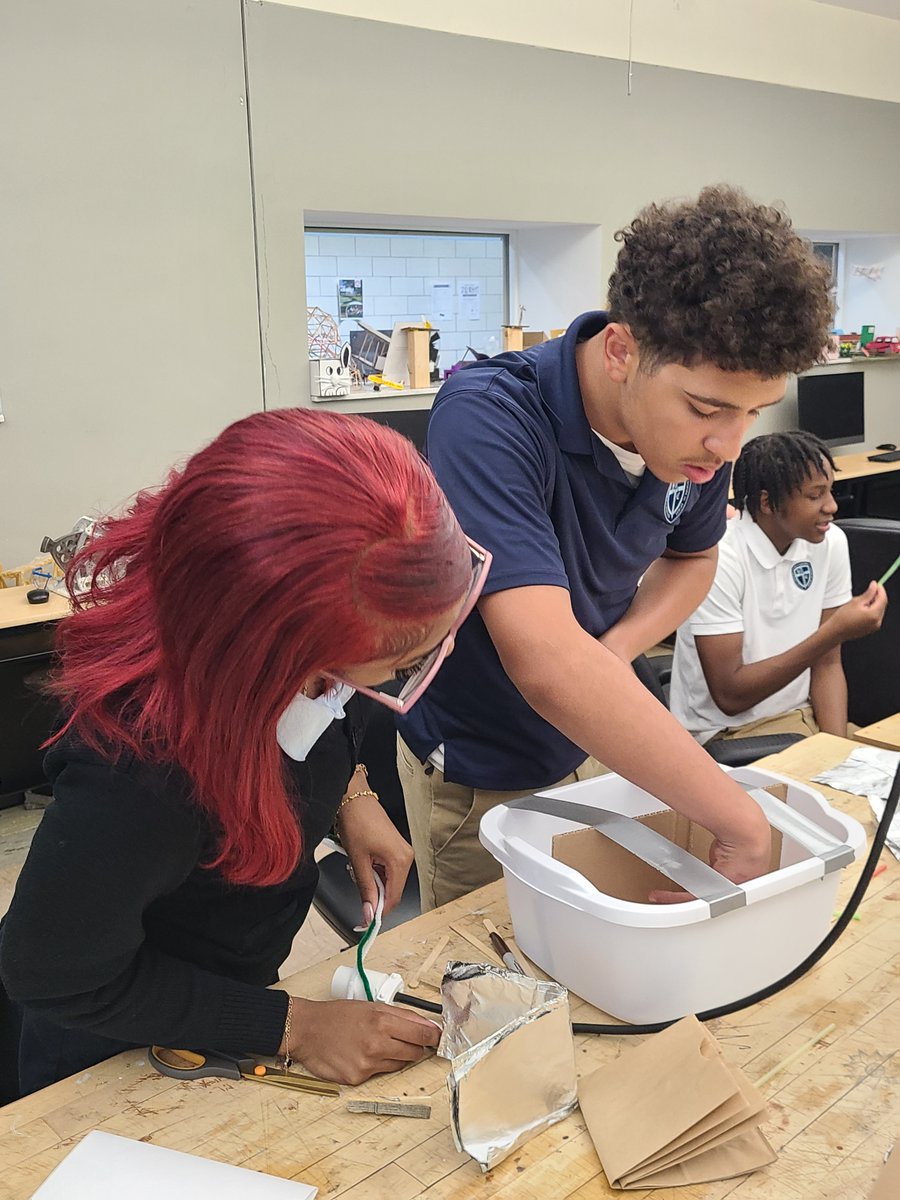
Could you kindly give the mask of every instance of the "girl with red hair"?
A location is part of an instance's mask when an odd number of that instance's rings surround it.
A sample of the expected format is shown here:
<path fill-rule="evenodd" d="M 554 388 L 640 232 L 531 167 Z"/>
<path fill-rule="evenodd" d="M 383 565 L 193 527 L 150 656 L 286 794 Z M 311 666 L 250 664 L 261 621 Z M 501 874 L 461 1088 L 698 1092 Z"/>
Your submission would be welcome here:
<path fill-rule="evenodd" d="M 270 989 L 310 906 L 318 877 L 312 851 L 335 823 L 355 870 L 367 921 L 376 898 L 375 865 L 384 876 L 387 910 L 399 899 L 413 855 L 370 791 L 356 755 L 364 720 L 362 691 L 405 710 L 429 683 L 480 590 L 490 558 L 467 541 L 429 470 L 406 438 L 363 418 L 292 409 L 253 415 L 230 426 L 153 494 L 141 493 L 127 515 L 106 521 L 70 567 L 69 581 L 89 579 L 59 631 L 59 690 L 66 719 L 45 760 L 54 798 L 37 830 L 0 935 L 0 975 L 17 1022 L 19 1091 L 23 1095 L 132 1046 L 152 1043 L 297 1058 L 312 1073 L 351 1084 L 417 1060 L 439 1039 L 437 1026 L 410 1011 L 359 1001 L 315 1002 Z M 407 680 L 398 700 L 373 693 L 373 686 L 397 675 Z"/>

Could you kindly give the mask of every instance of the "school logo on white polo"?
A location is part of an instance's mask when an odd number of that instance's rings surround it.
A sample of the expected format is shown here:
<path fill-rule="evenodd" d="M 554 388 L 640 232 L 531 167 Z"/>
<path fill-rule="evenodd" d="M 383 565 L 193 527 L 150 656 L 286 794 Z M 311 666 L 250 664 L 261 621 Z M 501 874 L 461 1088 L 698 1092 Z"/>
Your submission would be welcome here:
<path fill-rule="evenodd" d="M 679 482 L 670 484 L 665 495 L 664 508 L 664 515 L 667 522 L 674 524 L 685 510 L 691 494 L 692 484 L 688 479 Z"/>
<path fill-rule="evenodd" d="M 795 584 L 802 590 L 808 590 L 813 580 L 813 571 L 812 564 L 808 561 L 802 561 L 794 564 L 792 568 L 792 574 Z"/>

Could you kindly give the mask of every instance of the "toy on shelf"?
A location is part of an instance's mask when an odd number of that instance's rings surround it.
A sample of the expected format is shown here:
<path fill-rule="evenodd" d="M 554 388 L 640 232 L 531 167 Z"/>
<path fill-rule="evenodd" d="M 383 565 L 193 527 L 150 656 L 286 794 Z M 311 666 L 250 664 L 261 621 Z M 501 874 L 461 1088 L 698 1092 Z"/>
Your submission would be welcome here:
<path fill-rule="evenodd" d="M 889 355 L 900 354 L 900 337 L 896 336 L 879 335 L 867 343 L 864 348 L 864 354 L 868 357 L 874 357 L 884 355 Z"/>
<path fill-rule="evenodd" d="M 348 342 L 339 348 L 338 356 L 331 357 L 322 357 L 311 359 L 309 364 L 310 374 L 310 393 L 312 397 L 336 399 L 349 396 L 351 379 L 350 358 L 350 347 Z"/>
<path fill-rule="evenodd" d="M 477 361 L 484 360 L 490 357 L 488 354 L 477 351 L 471 346 L 467 346 L 465 352 L 460 360 L 455 363 L 444 372 L 444 378 L 447 379 L 467 365 L 467 355 L 472 354 L 472 361 Z"/>
<path fill-rule="evenodd" d="M 502 326 L 502 347 L 504 352 L 513 351 L 519 351 L 541 343 L 547 340 L 547 334 L 543 331 L 532 331 L 520 326 Z"/>
<path fill-rule="evenodd" d="M 362 378 L 380 375 L 384 366 L 390 344 L 390 336 L 358 319 L 357 324 L 362 332 L 351 334 L 352 355 L 354 365 L 358 370 Z"/>
<path fill-rule="evenodd" d="M 318 306 L 308 306 L 307 311 L 308 337 L 308 354 L 310 359 L 328 359 L 333 360 L 339 358 L 341 351 L 341 338 L 339 328 L 334 317 Z"/>
<path fill-rule="evenodd" d="M 823 347 L 818 362 L 823 363 L 837 362 L 840 358 L 841 354 L 840 338 L 837 333 L 832 332 L 828 337 Z"/>
<path fill-rule="evenodd" d="M 48 590 L 54 582 L 58 585 L 63 580 L 63 572 L 52 560 L 49 556 L 40 556 L 28 563 L 12 568 L 4 568 L 0 564 L 0 588 L 7 588 L 29 586 L 35 586 Z"/>

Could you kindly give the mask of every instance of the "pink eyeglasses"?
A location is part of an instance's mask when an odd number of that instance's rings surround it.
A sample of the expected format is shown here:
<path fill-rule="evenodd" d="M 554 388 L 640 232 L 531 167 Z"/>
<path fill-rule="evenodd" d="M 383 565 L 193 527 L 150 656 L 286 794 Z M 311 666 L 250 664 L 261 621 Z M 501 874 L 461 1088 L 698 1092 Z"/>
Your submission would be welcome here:
<path fill-rule="evenodd" d="M 475 606 L 483 589 L 492 561 L 492 554 L 467 537 L 473 563 L 473 573 L 468 593 L 461 609 L 448 632 L 438 645 L 413 664 L 395 671 L 395 677 L 404 681 L 400 693 L 396 696 L 332 676 L 338 682 L 349 684 L 359 692 L 368 696 L 399 713 L 406 713 L 420 698 L 434 679 L 444 661 L 453 649 L 456 634 Z"/>

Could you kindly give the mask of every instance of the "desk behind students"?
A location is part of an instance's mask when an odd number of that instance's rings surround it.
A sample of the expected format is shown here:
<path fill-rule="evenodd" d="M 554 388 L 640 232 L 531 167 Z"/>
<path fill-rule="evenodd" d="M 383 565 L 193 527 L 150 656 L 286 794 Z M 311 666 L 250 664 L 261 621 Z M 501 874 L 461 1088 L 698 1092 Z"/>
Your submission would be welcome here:
<path fill-rule="evenodd" d="M 870 482 L 878 477 L 893 476 L 889 483 L 900 482 L 900 461 L 892 462 L 870 462 L 868 456 L 876 451 L 872 450 L 857 453 L 834 456 L 835 471 L 836 498 L 846 502 L 846 515 L 865 515 L 867 511 L 868 490 Z M 844 488 L 845 485 L 855 484 L 857 486 Z M 734 499 L 731 493 L 728 499 Z M 888 515 L 876 513 L 872 515 Z"/>
<path fill-rule="evenodd" d="M 854 740 L 873 746 L 895 751 L 900 751 L 900 712 L 854 731 L 853 736 Z"/>
<path fill-rule="evenodd" d="M 351 1200 L 488 1197 L 519 1200 L 553 1196 L 557 1200 L 604 1200 L 622 1194 L 609 1189 L 579 1112 L 535 1138 L 485 1178 L 471 1159 L 454 1149 L 449 1129 L 445 1061 L 432 1057 L 392 1077 L 379 1077 L 337 1099 L 300 1095 L 228 1080 L 182 1083 L 154 1073 L 144 1051 L 126 1053 L 0 1110 L 0 1160 L 8 1200 L 26 1200 L 83 1134 L 95 1128 L 318 1185 L 323 1199 L 340 1195 Z M 873 883 L 859 913 L 828 958 L 806 977 L 765 1004 L 713 1023 L 713 1031 L 730 1059 L 756 1080 L 830 1023 L 837 1027 L 825 1040 L 779 1072 L 762 1090 L 771 1103 L 764 1130 L 780 1155 L 775 1165 L 750 1177 L 674 1191 L 634 1192 L 635 1196 L 692 1200 L 781 1200 L 816 1196 L 860 1200 L 868 1196 L 886 1150 L 900 1131 L 900 1001 L 896 997 L 898 863 L 886 856 L 888 867 Z M 399 970 L 407 979 L 444 932 L 450 935 L 445 957 L 468 959 L 478 955 L 456 929 L 487 942 L 483 917 L 508 930 L 508 912 L 502 883 L 495 883 L 380 936 L 366 964 L 378 970 Z M 854 743 L 822 733 L 762 761 L 767 768 L 803 780 L 845 759 Z M 432 1105 L 429 1121 L 350 1114 L 345 1103 L 350 1098 L 399 1097 Z M 584 1074 L 628 1050 L 629 1040 L 580 1035 L 576 1040 L 577 1069 Z M 352 950 L 285 980 L 295 992 L 325 999 L 335 965 L 351 962 Z M 814 784 L 837 806 L 873 828 L 867 801 Z M 573 1018 L 582 1021 L 603 1019 L 595 1010 L 572 996 Z M 840 890 L 843 902 L 859 874 L 860 865 L 848 870 Z M 434 1000 L 438 992 L 424 985 L 417 993 Z"/>
<path fill-rule="evenodd" d="M 877 452 L 872 450 L 852 454 L 840 455 L 835 455 L 835 464 L 838 469 L 836 478 L 840 480 L 849 481 L 900 472 L 900 461 L 888 462 L 875 462 L 869 461 L 869 455 Z"/>
<path fill-rule="evenodd" d="M 900 517 L 900 461 L 890 462 L 870 462 L 868 456 L 876 451 L 870 450 L 864 452 L 835 456 L 835 496 L 841 506 L 841 515 L 884 517 L 891 518 Z"/>
<path fill-rule="evenodd" d="M 0 808 L 18 802 L 24 789 L 36 786 L 43 782 L 41 745 L 51 732 L 55 706 L 36 686 L 40 674 L 49 668 L 53 658 L 53 647 L 56 624 L 71 611 L 68 597 L 51 592 L 45 602 L 30 605 L 27 598 L 28 587 L 0 588 Z"/>

